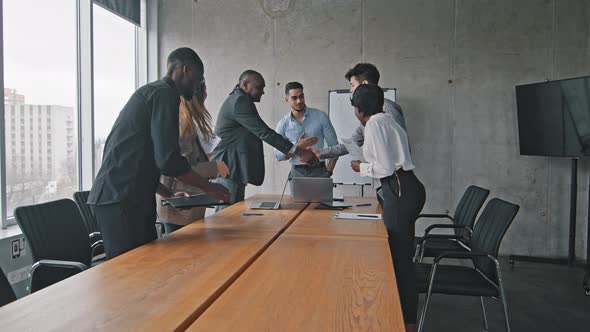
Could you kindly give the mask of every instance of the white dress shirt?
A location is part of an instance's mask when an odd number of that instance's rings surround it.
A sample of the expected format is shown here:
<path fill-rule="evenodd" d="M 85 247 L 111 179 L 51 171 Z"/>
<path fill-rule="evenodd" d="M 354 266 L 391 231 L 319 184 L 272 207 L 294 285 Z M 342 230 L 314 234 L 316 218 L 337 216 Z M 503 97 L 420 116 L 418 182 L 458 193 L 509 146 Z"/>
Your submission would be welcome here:
<path fill-rule="evenodd" d="M 412 162 L 409 150 L 408 139 L 406 132 L 395 120 L 390 114 L 384 113 L 379 113 L 372 116 L 367 122 L 365 126 L 363 153 L 366 162 L 360 163 L 360 175 L 376 178 L 384 178 L 392 175 L 397 170 L 401 168 L 406 171 L 413 170 L 415 167 Z"/>

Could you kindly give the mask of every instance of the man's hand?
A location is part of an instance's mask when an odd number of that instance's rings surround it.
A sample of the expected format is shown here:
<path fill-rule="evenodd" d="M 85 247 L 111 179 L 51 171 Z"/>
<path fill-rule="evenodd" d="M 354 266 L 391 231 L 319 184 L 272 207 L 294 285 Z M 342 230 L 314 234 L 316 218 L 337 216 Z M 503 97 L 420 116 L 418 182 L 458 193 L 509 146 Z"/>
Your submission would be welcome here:
<path fill-rule="evenodd" d="M 351 161 L 351 168 L 356 172 L 360 172 L 360 165 L 361 161 L 359 160 L 355 160 Z"/>
<path fill-rule="evenodd" d="M 221 177 L 227 177 L 229 174 L 229 169 L 227 165 L 222 161 L 220 160 L 216 160 L 216 163 L 217 171 Z"/>
<path fill-rule="evenodd" d="M 313 152 L 307 149 L 302 149 L 298 147 L 297 147 L 295 151 L 295 154 L 299 157 L 302 162 L 310 165 L 314 165 L 320 162 Z"/>
<path fill-rule="evenodd" d="M 330 178 L 333 174 L 333 170 L 334 170 L 336 165 L 337 159 L 329 159 L 326 167 L 327 169 L 327 171 L 330 176 Z"/>
<path fill-rule="evenodd" d="M 221 204 L 222 203 L 224 202 L 228 202 L 230 197 L 229 192 L 226 188 L 219 184 L 213 183 L 208 183 L 208 185 L 207 185 L 202 188 L 205 192 L 206 193 L 214 199 L 219 200 Z"/>
<path fill-rule="evenodd" d="M 312 147 L 311 147 L 307 150 L 310 150 L 316 157 L 316 158 L 320 159 L 321 154 L 320 151 Z"/>
<path fill-rule="evenodd" d="M 304 138 L 305 134 L 304 132 L 299 139 L 296 144 L 299 148 L 304 149 L 306 149 L 316 144 L 319 140 L 317 137 L 314 137 Z"/>

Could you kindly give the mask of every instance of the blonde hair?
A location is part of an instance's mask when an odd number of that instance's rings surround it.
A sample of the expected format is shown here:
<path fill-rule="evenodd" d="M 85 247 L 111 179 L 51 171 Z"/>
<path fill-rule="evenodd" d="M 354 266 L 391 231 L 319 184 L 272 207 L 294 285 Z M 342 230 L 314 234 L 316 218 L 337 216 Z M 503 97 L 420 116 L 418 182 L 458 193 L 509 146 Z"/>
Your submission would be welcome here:
<path fill-rule="evenodd" d="M 191 100 L 186 100 L 182 95 L 179 110 L 179 129 L 180 137 L 191 137 L 195 138 L 199 135 L 206 141 L 210 140 L 213 136 L 213 132 L 211 125 L 212 117 L 205 107 L 203 102 L 204 102 L 203 93 L 200 96 L 195 94 Z"/>

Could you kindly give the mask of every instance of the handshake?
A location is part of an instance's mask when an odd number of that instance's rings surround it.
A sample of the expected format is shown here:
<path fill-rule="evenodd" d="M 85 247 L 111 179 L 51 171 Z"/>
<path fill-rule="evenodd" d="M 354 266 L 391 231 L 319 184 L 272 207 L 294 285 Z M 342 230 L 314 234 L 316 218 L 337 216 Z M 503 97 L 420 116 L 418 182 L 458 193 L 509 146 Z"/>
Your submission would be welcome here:
<path fill-rule="evenodd" d="M 318 142 L 318 137 L 313 137 L 305 138 L 304 135 L 306 134 L 302 134 L 298 141 L 296 143 L 296 148 L 294 154 L 298 156 L 302 162 L 312 166 L 319 164 L 319 151 L 312 148 L 312 146 Z"/>

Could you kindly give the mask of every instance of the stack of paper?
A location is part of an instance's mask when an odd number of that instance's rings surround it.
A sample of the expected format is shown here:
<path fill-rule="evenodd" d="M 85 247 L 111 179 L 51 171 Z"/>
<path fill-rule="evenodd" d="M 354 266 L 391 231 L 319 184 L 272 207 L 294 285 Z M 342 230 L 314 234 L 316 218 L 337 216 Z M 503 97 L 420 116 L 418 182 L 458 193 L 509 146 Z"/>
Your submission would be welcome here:
<path fill-rule="evenodd" d="M 382 219 L 382 215 L 380 214 L 360 213 L 359 214 L 355 213 L 342 213 L 340 212 L 335 214 L 335 218 L 338 219 L 345 219 L 366 220 L 380 220 Z"/>
<path fill-rule="evenodd" d="M 352 160 L 359 160 L 363 163 L 365 161 L 362 148 L 357 145 L 352 139 L 342 139 L 342 143 L 346 148 Z"/>

